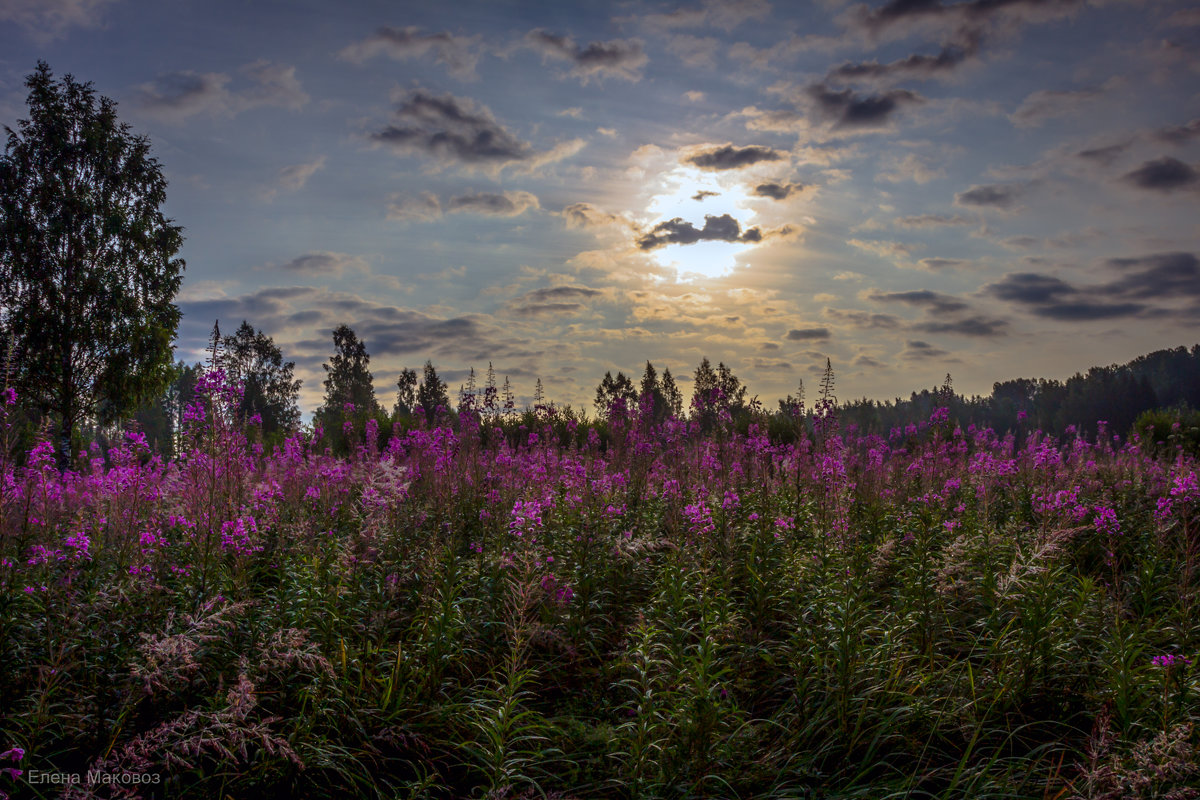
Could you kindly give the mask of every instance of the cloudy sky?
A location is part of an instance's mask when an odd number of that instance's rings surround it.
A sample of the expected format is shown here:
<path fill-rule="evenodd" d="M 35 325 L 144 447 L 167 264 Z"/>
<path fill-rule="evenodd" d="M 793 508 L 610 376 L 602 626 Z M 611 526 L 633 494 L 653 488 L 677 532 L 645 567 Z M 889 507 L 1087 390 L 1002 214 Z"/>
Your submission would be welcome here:
<path fill-rule="evenodd" d="M 607 369 L 640 375 L 645 359 L 672 370 L 686 393 L 700 357 L 723 361 L 767 403 L 814 381 L 829 356 L 838 375 L 838 396 L 888 398 L 939 384 L 948 371 L 960 392 L 987 393 L 996 379 L 1058 376 L 1200 339 L 1200 3 L 1165 0 L 1002 0 L 559 2 L 319 2 L 315 0 L 0 0 L 0 122 L 12 126 L 25 112 L 24 78 L 41 58 L 117 101 L 119 116 L 148 137 L 170 183 L 165 212 L 186 230 L 178 358 L 198 361 L 215 318 L 228 333 L 245 319 L 270 334 L 297 366 L 305 414 L 319 405 L 333 327 L 346 322 L 366 341 L 382 402 L 391 407 L 398 370 L 432 360 L 453 388 L 491 362 L 527 402 L 540 376 L 551 399 L 590 409 L 596 385 Z"/>

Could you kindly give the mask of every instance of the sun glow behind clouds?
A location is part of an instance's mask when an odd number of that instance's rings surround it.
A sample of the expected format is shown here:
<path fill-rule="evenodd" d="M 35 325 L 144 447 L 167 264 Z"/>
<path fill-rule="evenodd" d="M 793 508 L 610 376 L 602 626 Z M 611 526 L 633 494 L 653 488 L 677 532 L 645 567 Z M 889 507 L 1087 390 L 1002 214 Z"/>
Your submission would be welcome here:
<path fill-rule="evenodd" d="M 678 166 L 663 177 L 664 191 L 651 197 L 645 212 L 646 227 L 650 228 L 659 223 L 679 218 L 699 229 L 704 229 L 706 215 L 718 217 L 728 214 L 738 221 L 743 232 L 754 226 L 755 214 L 744 186 L 733 176 L 724 176 L 688 167 Z M 754 244 L 706 240 L 688 244 L 669 244 L 653 251 L 651 256 L 662 266 L 675 270 L 681 280 L 722 277 L 735 269 L 737 256 L 752 248 Z"/>

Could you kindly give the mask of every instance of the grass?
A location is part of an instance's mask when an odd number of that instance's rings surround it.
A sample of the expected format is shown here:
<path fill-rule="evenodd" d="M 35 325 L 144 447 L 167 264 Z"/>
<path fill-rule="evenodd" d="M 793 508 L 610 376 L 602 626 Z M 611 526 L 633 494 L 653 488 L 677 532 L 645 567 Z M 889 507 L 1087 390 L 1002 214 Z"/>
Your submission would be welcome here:
<path fill-rule="evenodd" d="M 630 417 L 610 423 L 606 443 L 542 417 L 497 438 L 476 427 L 420 429 L 338 459 L 300 434 L 267 456 L 257 451 L 211 405 L 193 428 L 186 458 L 168 466 L 146 457 L 136 435 L 105 464 L 59 475 L 44 448 L 5 472 L 0 523 L 0 748 L 21 747 L 20 777 L 0 776 L 0 790 L 17 797 L 57 797 L 63 787 L 31 783 L 29 770 L 83 775 L 65 796 L 459 798 L 1181 798 L 1198 796 L 1200 687 L 1195 564 L 1200 510 L 1194 463 L 1120 442 L 1006 438 L 940 421 L 886 438 L 843 432 L 789 444 L 769 441 L 757 423 L 746 433 Z M 138 777 L 155 783 L 88 785 L 87 773 Z"/>

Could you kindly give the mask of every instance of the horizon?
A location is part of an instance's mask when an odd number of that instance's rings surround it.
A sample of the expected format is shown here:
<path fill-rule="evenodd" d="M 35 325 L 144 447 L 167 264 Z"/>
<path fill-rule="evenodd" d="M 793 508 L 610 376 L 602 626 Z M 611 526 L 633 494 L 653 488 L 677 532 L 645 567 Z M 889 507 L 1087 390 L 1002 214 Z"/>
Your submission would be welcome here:
<path fill-rule="evenodd" d="M 1200 184 L 1200 7 L 1191 2 L 851 2 L 823 0 L 800 9 L 764 0 L 566 4 L 520 2 L 443 5 L 364 3 L 334 12 L 321 4 L 54 2 L 0 5 L 0 123 L 12 127 L 26 114 L 24 80 L 40 59 L 116 101 L 118 118 L 148 138 L 169 182 L 164 212 L 184 229 L 184 272 L 175 360 L 201 363 L 214 318 L 228 335 L 244 320 L 272 337 L 303 383 L 299 402 L 306 422 L 321 402 L 333 327 L 346 322 L 366 344 L 380 404 L 390 408 L 399 371 L 433 361 L 453 401 L 472 367 L 481 384 L 490 360 L 527 407 L 540 377 L 548 399 L 590 412 L 596 385 L 608 370 L 638 380 L 646 360 L 671 371 L 686 399 L 700 358 L 725 363 L 768 407 L 804 382 L 810 396 L 829 357 L 843 397 L 890 401 L 940 384 L 948 372 L 962 396 L 988 395 L 993 383 L 1018 378 L 1056 379 L 1195 342 L 1200 312 L 1200 233 L 1194 221 Z"/>

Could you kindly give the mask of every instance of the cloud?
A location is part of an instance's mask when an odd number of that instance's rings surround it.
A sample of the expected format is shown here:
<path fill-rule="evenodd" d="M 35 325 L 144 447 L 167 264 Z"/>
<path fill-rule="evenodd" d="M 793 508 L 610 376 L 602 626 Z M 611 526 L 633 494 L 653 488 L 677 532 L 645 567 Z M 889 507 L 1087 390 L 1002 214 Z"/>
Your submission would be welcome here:
<path fill-rule="evenodd" d="M 1200 136 L 1200 117 L 1181 125 L 1167 126 L 1154 131 L 1153 136 L 1160 141 L 1172 144 L 1180 145 Z"/>
<path fill-rule="evenodd" d="M 801 192 L 805 187 L 801 184 L 768 182 L 759 184 L 753 189 L 753 194 L 757 196 L 767 197 L 776 200 L 783 200 L 792 195 Z"/>
<path fill-rule="evenodd" d="M 884 83 L 899 79 L 926 79 L 950 73 L 964 64 L 977 52 L 980 42 L 978 36 L 972 36 L 962 44 L 950 44 L 943 47 L 936 55 L 914 54 L 898 60 L 882 64 L 877 61 L 845 63 L 829 72 L 826 77 L 826 82 L 869 82 Z"/>
<path fill-rule="evenodd" d="M 705 93 L 697 90 L 690 90 L 684 93 L 683 97 L 691 102 L 702 102 L 705 98 Z"/>
<path fill-rule="evenodd" d="M 549 59 L 569 61 L 572 65 L 568 74 L 579 79 L 585 85 L 593 78 L 619 78 L 634 82 L 641 80 L 641 70 L 648 61 L 641 42 L 637 40 L 614 40 L 606 42 L 593 42 L 584 47 L 577 46 L 571 37 L 554 35 L 540 28 L 526 34 L 524 41 L 525 45 L 541 54 L 544 60 Z"/>
<path fill-rule="evenodd" d="M 316 251 L 301 255 L 277 267 L 280 271 L 300 274 L 338 277 L 349 271 L 364 273 L 369 272 L 369 266 L 362 257 L 341 253 L 325 251 Z"/>
<path fill-rule="evenodd" d="M 1103 293 L 1134 299 L 1189 297 L 1200 297 L 1200 261 L 1195 254 L 1186 252 L 1167 252 L 1132 258 L 1114 258 L 1107 261 L 1109 267 L 1130 273 L 1101 287 Z"/>
<path fill-rule="evenodd" d="M 404 155 L 426 155 L 441 161 L 495 170 L 516 166 L 532 169 L 570 156 L 582 149 L 584 143 L 580 140 L 561 143 L 549 151 L 538 154 L 529 143 L 520 140 L 496 120 L 488 108 L 470 99 L 456 97 L 449 94 L 437 95 L 420 88 L 403 92 L 393 116 L 393 123 L 369 135 L 370 140 Z"/>
<path fill-rule="evenodd" d="M 399 221 L 419 221 L 426 222 L 438 219 L 442 216 L 441 204 L 437 196 L 428 192 L 422 192 L 418 197 L 403 197 L 395 196 L 387 208 L 387 219 Z"/>
<path fill-rule="evenodd" d="M 906 243 L 891 241 L 867 241 L 856 239 L 848 239 L 847 244 L 886 260 L 898 260 L 911 256 L 915 246 Z"/>
<path fill-rule="evenodd" d="M 894 222 L 902 227 L 923 229 L 950 226 L 974 224 L 974 220 L 960 215 L 928 214 L 921 214 L 897 218 Z"/>
<path fill-rule="evenodd" d="M 751 228 L 743 233 L 737 220 L 727 213 L 720 216 L 706 215 L 704 228 L 699 229 L 679 218 L 660 223 L 637 240 L 638 247 L 643 250 L 651 250 L 670 244 L 691 244 L 702 241 L 747 242 L 761 241 L 763 233 L 757 228 Z"/>
<path fill-rule="evenodd" d="M 295 111 L 304 106 L 310 99 L 295 76 L 295 68 L 260 60 L 243 66 L 241 70 L 253 84 L 240 91 L 232 91 L 226 87 L 233 78 L 225 73 L 200 73 L 192 71 L 182 71 L 165 74 L 138 87 L 137 102 L 144 111 L 167 122 L 178 123 L 193 115 L 202 114 L 231 116 L 259 107 L 280 107 Z"/>
<path fill-rule="evenodd" d="M 466 212 L 494 216 L 510 217 L 517 216 L 530 209 L 540 209 L 538 198 L 529 192 L 521 191 L 506 192 L 501 193 L 475 192 L 450 198 L 446 205 L 446 210 L 451 213 Z"/>
<path fill-rule="evenodd" d="M 1144 304 L 1125 302 L 1114 303 L 1095 297 L 1095 293 L 1081 290 L 1057 278 L 1036 273 L 1013 273 L 1005 276 L 1001 281 L 985 286 L 983 292 L 999 299 L 1023 306 L 1036 315 L 1060 321 L 1085 321 L 1135 316 L 1146 310 Z"/>
<path fill-rule="evenodd" d="M 808 327 L 810 328 L 795 329 L 789 330 L 785 338 L 790 341 L 804 341 L 825 340 L 830 338 L 831 334 L 828 328 L 822 327 Z"/>
<path fill-rule="evenodd" d="M 684 65 L 694 69 L 699 68 L 712 68 L 716 66 L 716 54 L 720 48 L 718 40 L 712 37 L 699 37 L 687 34 L 678 34 L 670 37 L 667 46 L 667 51 L 681 60 Z"/>
<path fill-rule="evenodd" d="M 294 165 L 287 166 L 279 170 L 276 177 L 275 186 L 266 189 L 263 193 L 264 199 L 271 200 L 281 191 L 293 192 L 303 188 L 311 176 L 324 167 L 327 158 L 322 155 L 312 161 Z"/>
<path fill-rule="evenodd" d="M 755 145 L 743 147 L 736 147 L 731 144 L 720 146 L 708 146 L 690 153 L 682 159 L 683 163 L 689 163 L 702 169 L 715 171 L 735 169 L 739 169 L 763 162 L 773 162 L 785 158 L 785 154 L 768 147 Z"/>
<path fill-rule="evenodd" d="M 827 307 L 823 309 L 822 314 L 831 320 L 848 324 L 858 328 L 867 329 L 895 329 L 901 326 L 900 318 L 890 314 L 875 313 L 854 309 L 840 309 Z"/>
<path fill-rule="evenodd" d="M 65 35 L 71 27 L 95 28 L 101 26 L 105 8 L 115 0 L 4 0 L 0 5 L 0 22 L 12 22 L 18 24 L 39 44 L 46 44 Z"/>
<path fill-rule="evenodd" d="M 875 8 L 860 4 L 852 10 L 849 20 L 853 25 L 875 37 L 887 35 L 903 35 L 918 29 L 961 36 L 964 31 L 977 33 L 981 25 L 1002 26 L 1011 28 L 1024 23 L 1043 22 L 1062 18 L 1082 7 L 1085 0 L 969 0 L 947 4 L 942 0 L 891 0 Z"/>
<path fill-rule="evenodd" d="M 703 201 L 705 198 L 710 197 L 720 196 L 720 193 L 706 190 L 699 190 L 696 194 L 691 196 L 691 199 L 697 201 Z"/>
<path fill-rule="evenodd" d="M 927 359 L 942 358 L 950 354 L 946 351 L 938 348 L 924 341 L 918 340 L 911 340 L 906 342 L 905 349 L 900 353 L 900 357 L 906 360 L 922 360 Z"/>
<path fill-rule="evenodd" d="M 1110 166 L 1124 154 L 1132 145 L 1131 140 L 1110 145 L 1085 149 L 1077 152 L 1074 156 L 1085 161 L 1106 166 Z"/>
<path fill-rule="evenodd" d="M 941 334 L 954 334 L 977 337 L 997 337 L 1007 335 L 1008 322 L 1001 319 L 970 318 L 956 321 L 931 321 L 914 324 L 912 330 L 924 333 Z"/>
<path fill-rule="evenodd" d="M 1076 114 L 1084 105 L 1102 96 L 1103 92 L 1097 89 L 1089 88 L 1078 90 L 1061 91 L 1049 90 L 1040 90 L 1029 94 L 1009 117 L 1010 121 L 1018 127 L 1035 127 L 1052 118 Z"/>
<path fill-rule="evenodd" d="M 955 195 L 955 204 L 961 206 L 984 207 L 993 207 L 1007 210 L 1015 207 L 1018 199 L 1024 194 L 1026 188 L 1025 184 L 995 184 L 991 185 L 976 185 L 965 191 Z"/>
<path fill-rule="evenodd" d="M 462 80 L 472 80 L 476 78 L 476 68 L 479 58 L 478 46 L 482 36 L 460 37 L 446 32 L 422 34 L 419 27 L 398 28 L 383 25 L 370 36 L 343 49 L 339 55 L 342 59 L 361 64 L 368 59 L 380 55 L 385 55 L 395 60 L 405 60 L 424 57 L 431 53 L 435 54 L 437 63 L 444 65 L 451 75 Z"/>
<path fill-rule="evenodd" d="M 923 268 L 935 271 L 951 268 L 960 267 L 968 262 L 961 259 L 945 258 L 924 258 L 919 260 L 918 264 Z"/>
<path fill-rule="evenodd" d="M 537 302 L 560 301 L 567 298 L 591 298 L 601 296 L 603 292 L 597 289 L 581 286 L 564 285 L 553 287 L 540 288 L 526 294 L 525 299 Z"/>
<path fill-rule="evenodd" d="M 930 290 L 917 290 L 894 292 L 885 292 L 878 290 L 870 290 L 865 295 L 867 299 L 878 302 L 891 303 L 901 303 L 926 309 L 931 313 L 949 313 L 967 310 L 970 305 L 957 298 Z"/>
<path fill-rule="evenodd" d="M 566 286 L 546 287 L 529 292 L 509 303 L 509 308 L 513 313 L 523 316 L 540 316 L 577 313 L 586 307 L 583 302 L 604 295 L 602 291 L 587 286 Z"/>
<path fill-rule="evenodd" d="M 705 0 L 700 6 L 681 7 L 669 12 L 649 14 L 640 18 L 643 24 L 655 30 L 664 30 L 710 26 L 730 31 L 747 21 L 764 19 L 771 13 L 771 4 L 765 0 Z"/>
<path fill-rule="evenodd" d="M 851 89 L 834 90 L 824 83 L 816 83 L 807 87 L 806 92 L 816 111 L 827 120 L 832 122 L 835 129 L 871 129 L 884 127 L 892 115 L 904 107 L 923 103 L 924 99 L 917 93 L 904 89 L 894 89 L 872 94 L 860 94 Z"/>
<path fill-rule="evenodd" d="M 932 168 L 925 160 L 913 153 L 909 153 L 902 157 L 893 157 L 887 160 L 887 170 L 879 174 L 876 178 L 892 183 L 911 181 L 923 185 L 937 178 L 944 177 L 944 170 Z"/>
<path fill-rule="evenodd" d="M 602 211 L 588 203 L 581 202 L 568 205 L 562 209 L 561 215 L 565 218 L 567 228 L 584 228 L 597 227 L 615 224 L 628 224 L 627 220 L 618 215 Z"/>
<path fill-rule="evenodd" d="M 1161 158 L 1143 163 L 1140 167 L 1122 176 L 1121 180 L 1139 188 L 1152 191 L 1166 192 L 1195 187 L 1200 181 L 1200 174 L 1191 166 L 1172 157 L 1166 156 Z"/>

